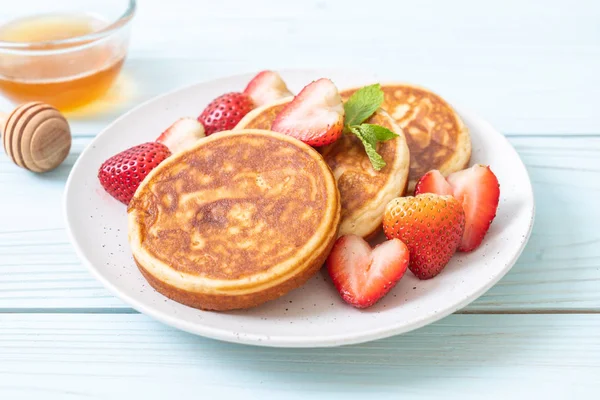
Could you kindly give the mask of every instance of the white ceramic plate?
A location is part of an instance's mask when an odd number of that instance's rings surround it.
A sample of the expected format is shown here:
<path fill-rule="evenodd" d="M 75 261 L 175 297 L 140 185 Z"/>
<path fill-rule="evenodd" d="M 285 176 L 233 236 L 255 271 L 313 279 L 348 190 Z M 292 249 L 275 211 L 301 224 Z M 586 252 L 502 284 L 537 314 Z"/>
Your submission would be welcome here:
<path fill-rule="evenodd" d="M 182 116 L 197 116 L 209 101 L 225 92 L 242 90 L 254 74 L 248 74 L 197 84 L 162 96 L 145 103 L 124 115 L 99 134 L 80 156 L 72 170 L 65 190 L 65 213 L 69 232 L 76 251 L 95 277 L 114 293 L 137 310 L 174 327 L 200 335 L 227 341 L 266 346 L 303 347 L 333 346 L 368 341 L 409 331 L 433 322 L 463 307 L 481 295 L 498 281 L 514 264 L 529 238 L 534 216 L 534 202 L 531 184 L 526 169 L 516 152 L 504 137 L 485 121 L 466 109 L 456 107 L 471 131 L 473 148 L 472 163 L 490 163 L 501 184 L 501 198 L 497 216 L 481 247 L 471 254 L 456 254 L 448 266 L 435 279 L 420 281 L 408 272 L 386 297 L 369 309 L 361 311 L 347 305 L 341 299 L 323 270 L 302 287 L 277 300 L 249 310 L 217 313 L 197 310 L 174 302 L 159 294 L 148 285 L 134 264 L 127 241 L 126 207 L 106 194 L 97 180 L 97 171 L 102 162 L 110 156 L 131 146 L 155 139 L 163 129 Z M 313 79 L 325 76 L 331 78 L 340 88 L 370 83 L 377 80 L 376 76 L 349 72 L 292 70 L 281 72 L 291 90 L 296 92 Z"/>

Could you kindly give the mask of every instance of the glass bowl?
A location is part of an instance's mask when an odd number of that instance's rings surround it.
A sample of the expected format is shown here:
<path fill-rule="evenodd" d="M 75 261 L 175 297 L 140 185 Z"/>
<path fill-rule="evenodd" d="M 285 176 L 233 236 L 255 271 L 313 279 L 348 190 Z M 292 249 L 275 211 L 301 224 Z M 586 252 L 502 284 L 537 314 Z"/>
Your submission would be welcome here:
<path fill-rule="evenodd" d="M 0 93 L 14 103 L 21 103 L 29 101 L 41 101 L 52 105 L 62 111 L 69 111 L 90 103 L 105 94 L 113 84 L 120 71 L 127 54 L 130 32 L 130 25 L 136 9 L 136 0 L 53 0 L 49 1 L 19 0 L 0 11 Z"/>

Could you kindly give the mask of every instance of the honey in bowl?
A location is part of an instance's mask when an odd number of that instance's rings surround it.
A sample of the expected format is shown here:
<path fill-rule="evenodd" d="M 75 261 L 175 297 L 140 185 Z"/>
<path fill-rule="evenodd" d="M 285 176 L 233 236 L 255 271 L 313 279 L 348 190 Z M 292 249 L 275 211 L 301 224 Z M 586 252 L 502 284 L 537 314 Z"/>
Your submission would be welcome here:
<path fill-rule="evenodd" d="M 126 45 L 122 38 L 109 36 L 81 43 L 71 44 L 62 40 L 81 37 L 101 30 L 107 26 L 107 22 L 93 16 L 84 14 L 49 14 L 15 20 L 0 27 L 0 41 L 4 42 L 33 44 L 35 49 L 9 52 L 0 58 L 0 92 L 16 104 L 33 100 L 46 102 L 63 111 L 69 111 L 90 103 L 107 92 L 115 80 L 123 64 L 126 52 Z"/>

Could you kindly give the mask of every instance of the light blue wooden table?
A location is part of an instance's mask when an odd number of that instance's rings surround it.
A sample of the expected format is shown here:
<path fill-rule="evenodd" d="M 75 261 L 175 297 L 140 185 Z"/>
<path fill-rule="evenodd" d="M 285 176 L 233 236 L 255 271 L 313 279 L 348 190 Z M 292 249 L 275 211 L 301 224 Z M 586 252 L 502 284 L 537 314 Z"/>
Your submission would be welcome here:
<path fill-rule="evenodd" d="M 11 165 L 3 154 L 0 159 L 0 399 L 213 398 L 281 399 L 448 398 L 600 399 L 600 130 L 600 7 L 596 1 L 431 1 L 221 0 L 217 1 L 141 0 L 134 28 L 131 53 L 121 85 L 126 95 L 117 108 L 100 116 L 73 118 L 74 147 L 65 165 L 45 176 L 31 175 Z M 111 120 L 140 101 L 179 86 L 224 75 L 268 68 L 341 67 L 371 70 L 434 88 L 449 100 L 470 107 L 490 121 L 508 137 L 527 165 L 535 190 L 538 218 L 529 244 L 513 270 L 489 292 L 464 309 L 432 325 L 404 335 L 360 345 L 332 349 L 267 349 L 222 343 L 179 332 L 139 314 L 106 291 L 81 265 L 66 237 L 61 208 L 62 192 L 69 170 L 83 148 Z M 10 1 L 0 7 L 0 14 L 11 12 Z"/>

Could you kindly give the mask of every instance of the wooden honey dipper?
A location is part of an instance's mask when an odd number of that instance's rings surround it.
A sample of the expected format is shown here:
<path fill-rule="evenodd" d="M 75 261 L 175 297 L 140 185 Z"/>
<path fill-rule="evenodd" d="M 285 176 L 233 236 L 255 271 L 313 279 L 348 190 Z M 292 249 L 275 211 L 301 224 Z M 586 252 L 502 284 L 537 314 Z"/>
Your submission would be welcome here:
<path fill-rule="evenodd" d="M 69 124 L 65 118 L 58 110 L 51 106 L 40 102 L 31 102 L 20 105 L 9 114 L 0 113 L 0 131 L 2 131 L 2 141 L 6 154 L 16 165 L 34 172 L 47 172 L 59 166 L 69 154 L 72 140 Z"/>

